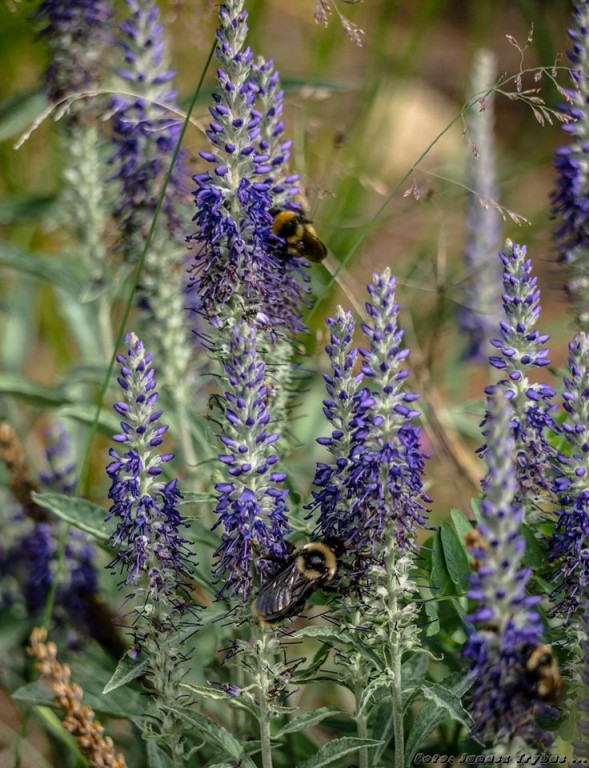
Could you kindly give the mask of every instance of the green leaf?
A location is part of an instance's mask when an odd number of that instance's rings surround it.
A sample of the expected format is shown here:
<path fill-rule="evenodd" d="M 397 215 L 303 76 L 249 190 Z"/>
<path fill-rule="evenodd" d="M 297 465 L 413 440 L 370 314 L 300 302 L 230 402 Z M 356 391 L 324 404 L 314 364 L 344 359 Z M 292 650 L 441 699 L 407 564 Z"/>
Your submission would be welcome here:
<path fill-rule="evenodd" d="M 324 640 L 341 639 L 341 629 L 335 626 L 318 625 L 304 627 L 292 633 L 291 638 L 300 638 L 307 637 Z"/>
<path fill-rule="evenodd" d="M 475 520 L 479 523 L 482 522 L 481 506 L 481 497 L 475 497 L 471 499 L 471 506 Z"/>
<path fill-rule="evenodd" d="M 534 569 L 535 570 L 543 568 L 546 564 L 546 554 L 536 538 L 535 534 L 527 524 L 523 523 L 521 527 L 521 531 L 526 542 L 526 546 L 523 558 L 523 565 Z"/>
<path fill-rule="evenodd" d="M 450 582 L 450 578 L 446 566 L 441 539 L 439 530 L 437 531 L 433 539 L 432 562 L 430 581 L 433 592 L 438 597 L 444 594 Z"/>
<path fill-rule="evenodd" d="M 42 281 L 46 282 L 63 289 L 76 296 L 80 295 L 84 281 L 84 276 L 81 271 L 79 262 L 59 260 L 50 254 L 33 253 L 9 243 L 0 243 L 0 265 Z"/>
<path fill-rule="evenodd" d="M 447 717 L 461 723 L 469 730 L 473 726 L 470 716 L 462 706 L 460 699 L 468 689 L 471 683 L 468 679 L 460 679 L 457 685 L 453 687 L 432 683 L 426 683 L 421 686 L 422 692 L 426 702 L 417 713 L 411 729 L 407 737 L 405 751 L 405 768 L 412 768 L 414 757 L 418 749 L 423 747 L 430 733 Z"/>
<path fill-rule="evenodd" d="M 146 746 L 148 768 L 175 768 L 174 763 L 171 757 L 161 749 L 161 747 L 152 739 L 147 739 Z"/>
<path fill-rule="evenodd" d="M 244 709 L 254 716 L 257 716 L 257 709 L 241 698 L 233 696 L 225 691 L 216 688 L 204 686 L 199 686 L 188 683 L 180 683 L 180 687 L 189 690 L 198 697 L 202 698 L 206 698 L 214 700 L 224 701 L 237 708 Z"/>
<path fill-rule="evenodd" d="M 27 128 L 41 115 L 48 105 L 46 95 L 43 89 L 39 88 L 19 95 L 1 105 L 0 110 L 0 141 L 4 141 L 21 133 Z"/>
<path fill-rule="evenodd" d="M 126 653 L 120 660 L 114 673 L 103 689 L 103 693 L 107 694 L 132 681 L 144 673 L 149 667 L 149 659 L 140 660 L 130 658 Z"/>
<path fill-rule="evenodd" d="M 85 425 L 92 426 L 96 416 L 96 406 L 92 405 L 67 405 L 60 408 L 59 415 L 64 418 L 69 418 Z M 120 423 L 114 413 L 109 410 L 103 409 L 100 412 L 97 426 L 99 431 L 110 438 L 113 434 L 121 432 Z"/>
<path fill-rule="evenodd" d="M 424 608 L 428 621 L 425 632 L 427 637 L 431 637 L 437 635 L 440 630 L 439 609 L 436 600 L 431 599 L 431 595 L 424 600 Z"/>
<path fill-rule="evenodd" d="M 29 221 L 36 221 L 43 217 L 53 209 L 56 205 L 57 199 L 57 195 L 18 195 L 0 202 L 0 224 L 4 225 L 24 222 Z"/>
<path fill-rule="evenodd" d="M 320 669 L 326 660 L 332 649 L 329 645 L 322 643 L 319 647 L 310 663 L 305 667 L 300 670 L 300 672 L 295 672 L 291 679 L 294 686 L 299 683 L 299 677 L 308 680 L 316 672 Z"/>
<path fill-rule="evenodd" d="M 455 530 L 447 523 L 442 523 L 440 534 L 446 566 L 451 579 L 460 592 L 465 592 L 468 587 L 470 572 L 469 561 L 464 548 Z"/>
<path fill-rule="evenodd" d="M 288 733 L 292 733 L 310 728 L 325 719 L 326 717 L 333 716 L 347 715 L 347 713 L 341 710 L 329 707 L 322 707 L 314 711 L 302 714 L 294 718 L 276 734 L 276 739 Z"/>
<path fill-rule="evenodd" d="M 350 737 L 345 737 L 330 741 L 323 746 L 310 758 L 299 764 L 298 768 L 320 768 L 334 762 L 340 758 L 346 755 L 359 750 L 378 747 L 382 742 L 380 741 Z"/>
<path fill-rule="evenodd" d="M 423 680 L 427 671 L 429 660 L 429 656 L 424 652 L 418 651 L 412 653 L 405 658 L 402 663 L 402 678 L 403 682 L 413 682 Z"/>
<path fill-rule="evenodd" d="M 88 764 L 81 752 L 78 744 L 72 734 L 64 728 L 62 722 L 55 711 L 47 707 L 37 707 L 34 712 L 35 719 L 39 721 L 47 732 L 49 734 L 68 751 L 75 760 L 72 764 L 72 768 L 86 768 Z M 50 764 L 44 760 L 41 755 L 37 753 L 36 755 L 31 754 L 30 759 L 34 760 L 34 765 L 39 768 L 50 768 Z"/>
<path fill-rule="evenodd" d="M 180 717 L 188 724 L 193 727 L 205 737 L 209 743 L 214 745 L 228 755 L 236 760 L 242 759 L 244 768 L 255 768 L 253 762 L 245 757 L 243 744 L 217 722 L 198 712 L 184 707 L 170 707 L 165 709 L 175 714 Z"/>
<path fill-rule="evenodd" d="M 459 509 L 451 509 L 450 515 L 458 536 L 466 553 L 465 535 L 469 532 L 473 530 L 473 523 L 469 520 L 466 517 Z"/>
<path fill-rule="evenodd" d="M 107 523 L 104 519 L 107 512 L 103 508 L 85 499 L 62 494 L 45 492 L 45 493 L 32 493 L 33 500 L 42 507 L 49 510 L 70 524 L 94 537 L 99 542 L 103 544 L 115 531 L 117 526 L 115 518 L 111 518 Z"/>
<path fill-rule="evenodd" d="M 11 696 L 15 701 L 32 706 L 43 706 L 52 707 L 55 694 L 44 684 L 39 681 L 23 685 L 13 692 Z"/>
<path fill-rule="evenodd" d="M 0 394 L 11 396 L 23 401 L 43 408 L 60 406 L 70 402 L 70 400 L 57 390 L 38 384 L 24 377 L 17 374 L 4 373 L 0 375 Z"/>
<path fill-rule="evenodd" d="M 95 712 L 104 714 L 117 718 L 127 719 L 132 716 L 138 718 L 144 717 L 145 700 L 139 695 L 128 690 L 123 693 L 102 696 L 100 692 L 94 693 L 87 689 L 92 686 L 88 681 L 84 681 L 84 689 L 83 704 L 91 707 Z M 46 706 L 53 707 L 53 700 L 55 695 L 43 682 L 37 681 L 21 687 L 11 695 L 16 701 L 33 706 Z"/>

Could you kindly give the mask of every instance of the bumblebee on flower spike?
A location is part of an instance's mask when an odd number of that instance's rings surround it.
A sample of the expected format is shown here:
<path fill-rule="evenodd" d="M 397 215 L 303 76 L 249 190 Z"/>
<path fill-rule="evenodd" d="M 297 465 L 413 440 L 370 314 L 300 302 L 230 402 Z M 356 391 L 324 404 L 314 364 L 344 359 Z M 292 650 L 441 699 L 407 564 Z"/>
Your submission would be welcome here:
<path fill-rule="evenodd" d="M 302 212 L 288 209 L 282 210 L 274 208 L 270 212 L 273 216 L 272 233 L 285 241 L 286 253 L 296 256 L 304 257 L 309 261 L 316 263 L 323 261 L 328 255 L 327 247 L 319 238 L 312 223 Z"/>
<path fill-rule="evenodd" d="M 335 550 L 325 542 L 313 541 L 292 553 L 282 568 L 261 587 L 252 607 L 253 613 L 263 624 L 273 624 L 296 615 L 304 606 L 307 600 L 314 591 L 333 580 L 338 570 L 338 560 Z"/>

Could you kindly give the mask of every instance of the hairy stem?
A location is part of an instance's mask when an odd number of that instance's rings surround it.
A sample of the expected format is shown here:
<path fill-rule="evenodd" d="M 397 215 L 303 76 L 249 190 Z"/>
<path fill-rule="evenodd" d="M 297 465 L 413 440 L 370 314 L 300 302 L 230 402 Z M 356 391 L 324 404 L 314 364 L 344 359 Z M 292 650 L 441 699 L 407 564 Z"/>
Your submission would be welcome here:
<path fill-rule="evenodd" d="M 395 759 L 394 764 L 400 767 L 404 766 L 404 739 L 402 701 L 402 679 L 401 662 L 402 650 L 400 640 L 400 633 L 397 626 L 396 618 L 399 612 L 398 597 L 398 586 L 395 582 L 395 571 L 391 567 L 388 573 L 388 589 L 389 615 L 392 619 L 389 628 L 389 641 L 390 667 L 392 674 L 391 692 L 393 705 L 392 709 Z"/>
<path fill-rule="evenodd" d="M 357 663 L 353 664 L 352 668 L 356 671 L 354 684 L 355 706 L 356 713 L 355 718 L 357 729 L 358 737 L 364 739 L 368 738 L 367 718 L 361 711 L 363 700 L 363 685 L 359 674 L 356 674 L 360 671 L 358 668 L 361 663 L 360 659 L 357 659 Z M 368 749 L 360 749 L 358 752 L 359 768 L 369 768 L 368 753 Z"/>
<path fill-rule="evenodd" d="M 259 700 L 259 719 L 262 763 L 263 768 L 272 768 L 271 732 L 270 727 L 270 715 L 268 703 L 269 680 L 268 675 L 269 661 L 267 658 L 268 645 L 267 647 L 268 633 L 262 629 L 260 638 L 257 643 L 258 655 L 258 678 Z"/>

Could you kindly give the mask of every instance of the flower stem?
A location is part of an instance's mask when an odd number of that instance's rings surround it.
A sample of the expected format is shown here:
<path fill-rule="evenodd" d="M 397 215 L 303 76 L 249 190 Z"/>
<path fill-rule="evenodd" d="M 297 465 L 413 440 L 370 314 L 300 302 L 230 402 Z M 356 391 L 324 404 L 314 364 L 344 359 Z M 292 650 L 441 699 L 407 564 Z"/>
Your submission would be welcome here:
<path fill-rule="evenodd" d="M 269 665 L 267 657 L 268 645 L 268 633 L 262 629 L 260 638 L 257 643 L 258 657 L 258 676 L 259 698 L 259 719 L 262 763 L 263 768 L 273 768 L 271 744 L 270 716 L 268 704 L 268 671 Z"/>
<path fill-rule="evenodd" d="M 360 714 L 360 710 L 362 706 L 363 690 L 362 684 L 358 676 L 356 676 L 354 687 L 356 713 L 355 718 L 358 737 L 362 739 L 367 739 L 368 737 L 367 720 L 364 714 Z M 368 755 L 368 750 L 364 749 L 360 749 L 358 752 L 359 768 L 369 768 Z"/>
<path fill-rule="evenodd" d="M 395 758 L 394 765 L 399 766 L 404 766 L 404 736 L 402 702 L 401 651 L 399 645 L 399 639 L 392 640 L 391 651 L 391 656 L 393 676 L 392 690 L 393 708 L 392 712 L 393 720 L 394 746 Z"/>
<path fill-rule="evenodd" d="M 401 661 L 402 653 L 400 628 L 396 625 L 399 614 L 398 593 L 399 586 L 396 582 L 396 571 L 394 567 L 395 553 L 395 544 L 391 542 L 387 548 L 389 554 L 387 587 L 388 595 L 389 639 L 390 669 L 392 676 L 391 690 L 392 700 L 392 711 L 394 740 L 395 766 L 403 767 L 404 763 L 404 739 L 403 716 L 402 687 L 402 668 Z"/>

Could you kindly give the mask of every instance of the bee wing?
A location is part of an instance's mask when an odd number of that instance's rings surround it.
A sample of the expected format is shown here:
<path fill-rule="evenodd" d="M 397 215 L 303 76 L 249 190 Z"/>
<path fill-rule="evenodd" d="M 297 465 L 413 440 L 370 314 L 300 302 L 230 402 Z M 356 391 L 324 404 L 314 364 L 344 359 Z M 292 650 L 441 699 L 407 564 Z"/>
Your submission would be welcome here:
<path fill-rule="evenodd" d="M 293 561 L 263 585 L 254 603 L 254 611 L 263 621 L 272 622 L 294 615 L 304 604 L 307 598 L 313 591 L 317 585 L 303 576 Z"/>

